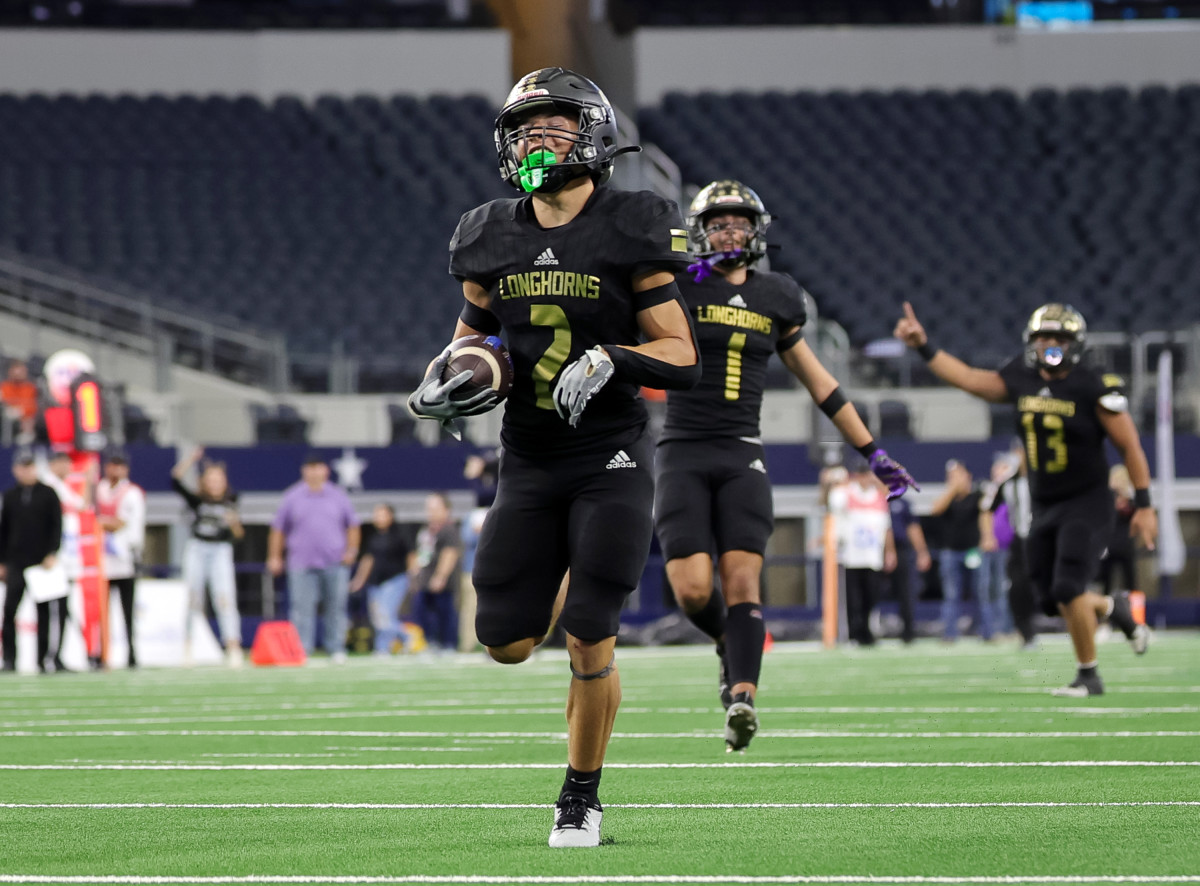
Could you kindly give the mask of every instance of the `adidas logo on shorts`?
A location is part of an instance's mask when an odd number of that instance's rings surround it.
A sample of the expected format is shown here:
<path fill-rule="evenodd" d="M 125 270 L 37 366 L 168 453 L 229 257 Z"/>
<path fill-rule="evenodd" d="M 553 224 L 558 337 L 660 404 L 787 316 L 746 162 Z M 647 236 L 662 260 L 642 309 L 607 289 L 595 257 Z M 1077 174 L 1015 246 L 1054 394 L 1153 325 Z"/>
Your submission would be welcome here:
<path fill-rule="evenodd" d="M 609 470 L 627 468 L 637 468 L 637 462 L 632 460 L 624 450 L 619 450 L 609 461 L 605 468 Z"/>
<path fill-rule="evenodd" d="M 534 265 L 537 266 L 558 265 L 559 263 L 551 248 L 546 248 L 534 261 Z"/>
<path fill-rule="evenodd" d="M 740 294 L 736 294 L 728 300 L 727 305 L 740 308 L 746 308 L 747 304 Z"/>
<path fill-rule="evenodd" d="M 759 458 L 755 458 L 749 463 L 748 467 L 753 470 L 766 474 L 766 470 L 764 462 Z"/>

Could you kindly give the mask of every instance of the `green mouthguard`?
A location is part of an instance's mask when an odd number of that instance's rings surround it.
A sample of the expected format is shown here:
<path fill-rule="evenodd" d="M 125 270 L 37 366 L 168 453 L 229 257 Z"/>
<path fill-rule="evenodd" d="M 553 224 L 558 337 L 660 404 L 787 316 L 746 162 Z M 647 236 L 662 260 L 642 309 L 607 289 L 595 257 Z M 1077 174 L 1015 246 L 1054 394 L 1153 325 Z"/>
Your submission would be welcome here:
<path fill-rule="evenodd" d="M 542 149 L 533 152 L 526 156 L 518 168 L 519 181 L 523 189 L 527 192 L 533 192 L 543 185 L 545 167 L 553 165 L 558 162 L 555 154 L 551 151 Z"/>

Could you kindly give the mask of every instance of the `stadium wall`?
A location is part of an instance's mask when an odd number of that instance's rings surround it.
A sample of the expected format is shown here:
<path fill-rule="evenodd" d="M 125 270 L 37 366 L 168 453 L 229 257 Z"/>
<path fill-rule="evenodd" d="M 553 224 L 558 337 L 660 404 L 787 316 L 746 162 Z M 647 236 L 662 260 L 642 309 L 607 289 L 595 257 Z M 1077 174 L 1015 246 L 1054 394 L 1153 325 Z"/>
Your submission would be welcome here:
<path fill-rule="evenodd" d="M 1044 86 L 1062 89 L 1117 84 L 1133 87 L 1155 84 L 1173 86 L 1200 81 L 1200 23 L 1115 23 L 1060 30 L 1040 30 L 990 26 L 810 28 L 647 28 L 635 33 L 636 100 L 641 107 L 657 104 L 667 92 L 801 90 L 986 89 L 1000 87 L 1023 93 Z"/>
<path fill-rule="evenodd" d="M 310 99 L 322 94 L 409 94 L 414 96 L 483 94 L 499 104 L 509 88 L 509 34 L 500 30 L 306 32 L 192 33 L 186 32 L 34 31 L 26 29 L 4 29 L 0 31 L 0 91 L 12 93 L 185 94 L 253 95 L 267 102 L 284 94 Z"/>

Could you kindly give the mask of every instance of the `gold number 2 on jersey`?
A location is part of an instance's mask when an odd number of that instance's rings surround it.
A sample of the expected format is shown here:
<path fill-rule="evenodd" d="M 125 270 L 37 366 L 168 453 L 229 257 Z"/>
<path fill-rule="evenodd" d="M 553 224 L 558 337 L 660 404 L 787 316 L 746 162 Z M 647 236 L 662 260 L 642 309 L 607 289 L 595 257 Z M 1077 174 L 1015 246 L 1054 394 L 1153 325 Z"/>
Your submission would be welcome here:
<path fill-rule="evenodd" d="M 1047 473 L 1059 473 L 1067 468 L 1067 447 L 1064 437 L 1064 425 L 1061 416 L 1045 413 L 1042 417 L 1042 426 L 1045 432 L 1045 441 L 1046 447 L 1054 457 L 1045 464 L 1044 469 Z M 1024 412 L 1021 419 L 1024 429 L 1029 468 L 1035 471 L 1039 469 L 1038 435 L 1035 427 L 1036 413 Z"/>
<path fill-rule="evenodd" d="M 561 307 L 551 304 L 536 304 L 530 306 L 530 321 L 532 325 L 549 327 L 553 329 L 553 340 L 533 369 L 533 375 L 536 397 L 536 405 L 540 408 L 550 410 L 555 408 L 552 395 L 551 382 L 569 356 L 571 349 L 572 335 L 568 319 Z"/>

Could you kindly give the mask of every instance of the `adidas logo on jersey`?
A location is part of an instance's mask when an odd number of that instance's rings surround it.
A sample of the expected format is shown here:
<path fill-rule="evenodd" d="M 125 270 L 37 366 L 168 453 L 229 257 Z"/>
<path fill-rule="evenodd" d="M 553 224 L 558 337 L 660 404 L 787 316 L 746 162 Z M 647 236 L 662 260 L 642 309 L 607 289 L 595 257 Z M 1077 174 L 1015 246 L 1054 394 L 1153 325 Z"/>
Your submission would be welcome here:
<path fill-rule="evenodd" d="M 605 468 L 609 470 L 627 468 L 637 468 L 637 462 L 632 460 L 624 450 L 619 450 L 609 461 Z"/>
<path fill-rule="evenodd" d="M 551 248 L 546 248 L 534 261 L 534 265 L 537 266 L 558 265 L 559 263 Z"/>
<path fill-rule="evenodd" d="M 748 466 L 750 469 L 758 471 L 764 474 L 767 473 L 764 462 L 759 458 L 755 458 L 750 462 Z"/>
<path fill-rule="evenodd" d="M 728 300 L 727 305 L 740 308 L 746 308 L 747 304 L 740 294 L 736 294 Z"/>

